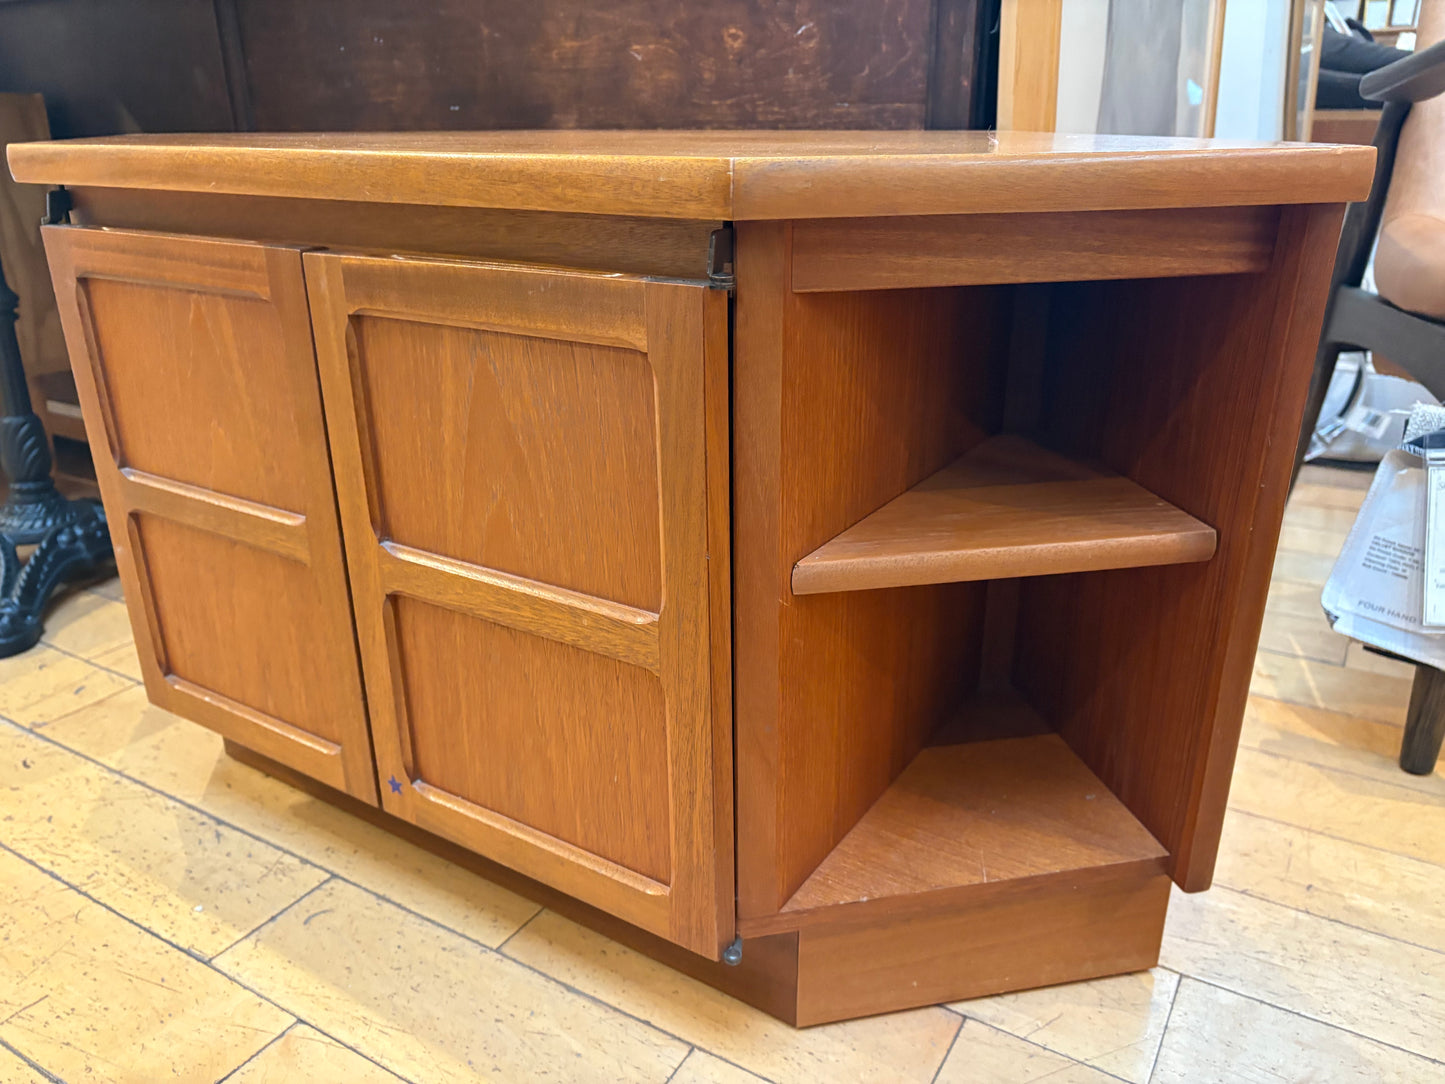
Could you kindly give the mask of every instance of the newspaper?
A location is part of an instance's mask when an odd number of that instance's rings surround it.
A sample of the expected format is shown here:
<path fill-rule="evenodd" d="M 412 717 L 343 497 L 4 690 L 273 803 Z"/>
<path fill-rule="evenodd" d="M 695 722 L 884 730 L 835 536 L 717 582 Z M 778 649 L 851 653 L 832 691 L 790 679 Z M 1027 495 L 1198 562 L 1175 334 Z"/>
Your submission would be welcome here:
<path fill-rule="evenodd" d="M 1405 432 L 1406 445 L 1385 455 L 1322 593 L 1322 605 L 1337 632 L 1420 663 L 1445 669 L 1445 433 L 1420 431 L 1437 429 L 1441 422 L 1439 406 L 1414 417 Z"/>

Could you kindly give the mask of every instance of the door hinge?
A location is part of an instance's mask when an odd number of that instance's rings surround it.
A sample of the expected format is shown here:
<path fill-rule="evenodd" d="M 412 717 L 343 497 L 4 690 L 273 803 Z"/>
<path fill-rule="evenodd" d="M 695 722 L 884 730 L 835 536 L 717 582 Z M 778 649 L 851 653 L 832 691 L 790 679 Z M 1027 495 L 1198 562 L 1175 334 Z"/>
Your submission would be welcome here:
<path fill-rule="evenodd" d="M 736 282 L 734 272 L 734 230 L 729 224 L 711 231 L 708 248 L 707 275 L 709 288 L 731 291 L 735 289 Z"/>
<path fill-rule="evenodd" d="M 46 191 L 45 215 L 41 220 L 41 226 L 48 226 L 66 224 L 69 220 L 69 215 L 73 204 L 71 194 L 62 186 Z"/>
<path fill-rule="evenodd" d="M 722 952 L 721 959 L 727 966 L 738 966 L 742 959 L 742 938 L 738 935 Z"/>

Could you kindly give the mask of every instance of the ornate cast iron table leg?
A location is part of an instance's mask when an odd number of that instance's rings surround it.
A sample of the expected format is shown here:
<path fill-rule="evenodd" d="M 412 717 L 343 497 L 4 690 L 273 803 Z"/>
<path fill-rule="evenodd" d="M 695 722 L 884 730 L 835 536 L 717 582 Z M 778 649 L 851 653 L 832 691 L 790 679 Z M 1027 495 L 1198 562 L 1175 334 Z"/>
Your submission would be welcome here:
<path fill-rule="evenodd" d="M 92 574 L 111 559 L 111 547 L 103 511 L 97 501 L 69 501 L 58 492 L 51 477 L 51 455 L 44 429 L 31 404 L 15 330 L 18 299 L 5 282 L 3 269 L 0 265 L 0 424 L 0 467 L 9 481 L 9 496 L 0 510 L 0 635 L 0 658 L 12 655 L 31 647 L 40 637 L 42 612 L 50 595 L 61 582 Z M 39 546 L 22 568 L 14 547 L 37 542 Z"/>
<path fill-rule="evenodd" d="M 0 657 L 7 657 L 28 649 L 40 639 L 43 630 L 42 615 L 46 602 L 57 587 L 67 581 L 93 575 L 112 560 L 112 546 L 103 509 L 98 500 L 71 501 L 77 516 L 72 522 L 51 530 L 13 577 L 13 584 L 4 598 L 0 598 Z M 16 566 L 13 544 L 0 534 L 0 576 Z"/>

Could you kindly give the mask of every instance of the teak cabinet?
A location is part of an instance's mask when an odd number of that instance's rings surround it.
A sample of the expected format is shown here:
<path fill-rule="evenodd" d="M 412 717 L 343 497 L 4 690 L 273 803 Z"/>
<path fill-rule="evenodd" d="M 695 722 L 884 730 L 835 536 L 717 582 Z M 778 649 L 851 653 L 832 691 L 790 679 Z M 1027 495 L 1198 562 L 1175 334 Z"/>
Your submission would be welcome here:
<path fill-rule="evenodd" d="M 150 696 L 226 736 L 232 754 L 325 795 L 794 1023 L 805 1024 L 1148 967 L 1156 961 L 1171 879 L 1191 892 L 1208 887 L 1342 204 L 1369 187 L 1369 149 L 976 134 L 500 133 L 482 136 L 129 138 L 10 148 L 18 179 L 70 186 L 71 220 L 46 229 L 46 243 Z"/>

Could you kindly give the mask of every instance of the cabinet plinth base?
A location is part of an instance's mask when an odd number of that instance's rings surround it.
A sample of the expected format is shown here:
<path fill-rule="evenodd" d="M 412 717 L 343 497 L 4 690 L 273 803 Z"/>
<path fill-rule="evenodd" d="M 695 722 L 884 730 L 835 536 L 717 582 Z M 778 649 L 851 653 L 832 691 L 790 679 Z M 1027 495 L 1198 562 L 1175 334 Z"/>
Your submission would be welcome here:
<path fill-rule="evenodd" d="M 708 960 L 407 823 L 227 740 L 224 747 L 230 757 L 343 809 L 652 958 L 798 1027 L 1145 969 L 1156 965 L 1171 882 L 1161 869 L 1143 865 L 1019 883 L 1013 891 L 975 906 L 952 904 L 933 912 L 914 910 L 892 918 L 881 916 L 852 925 L 811 929 L 744 939 L 741 963 L 735 967 Z"/>

